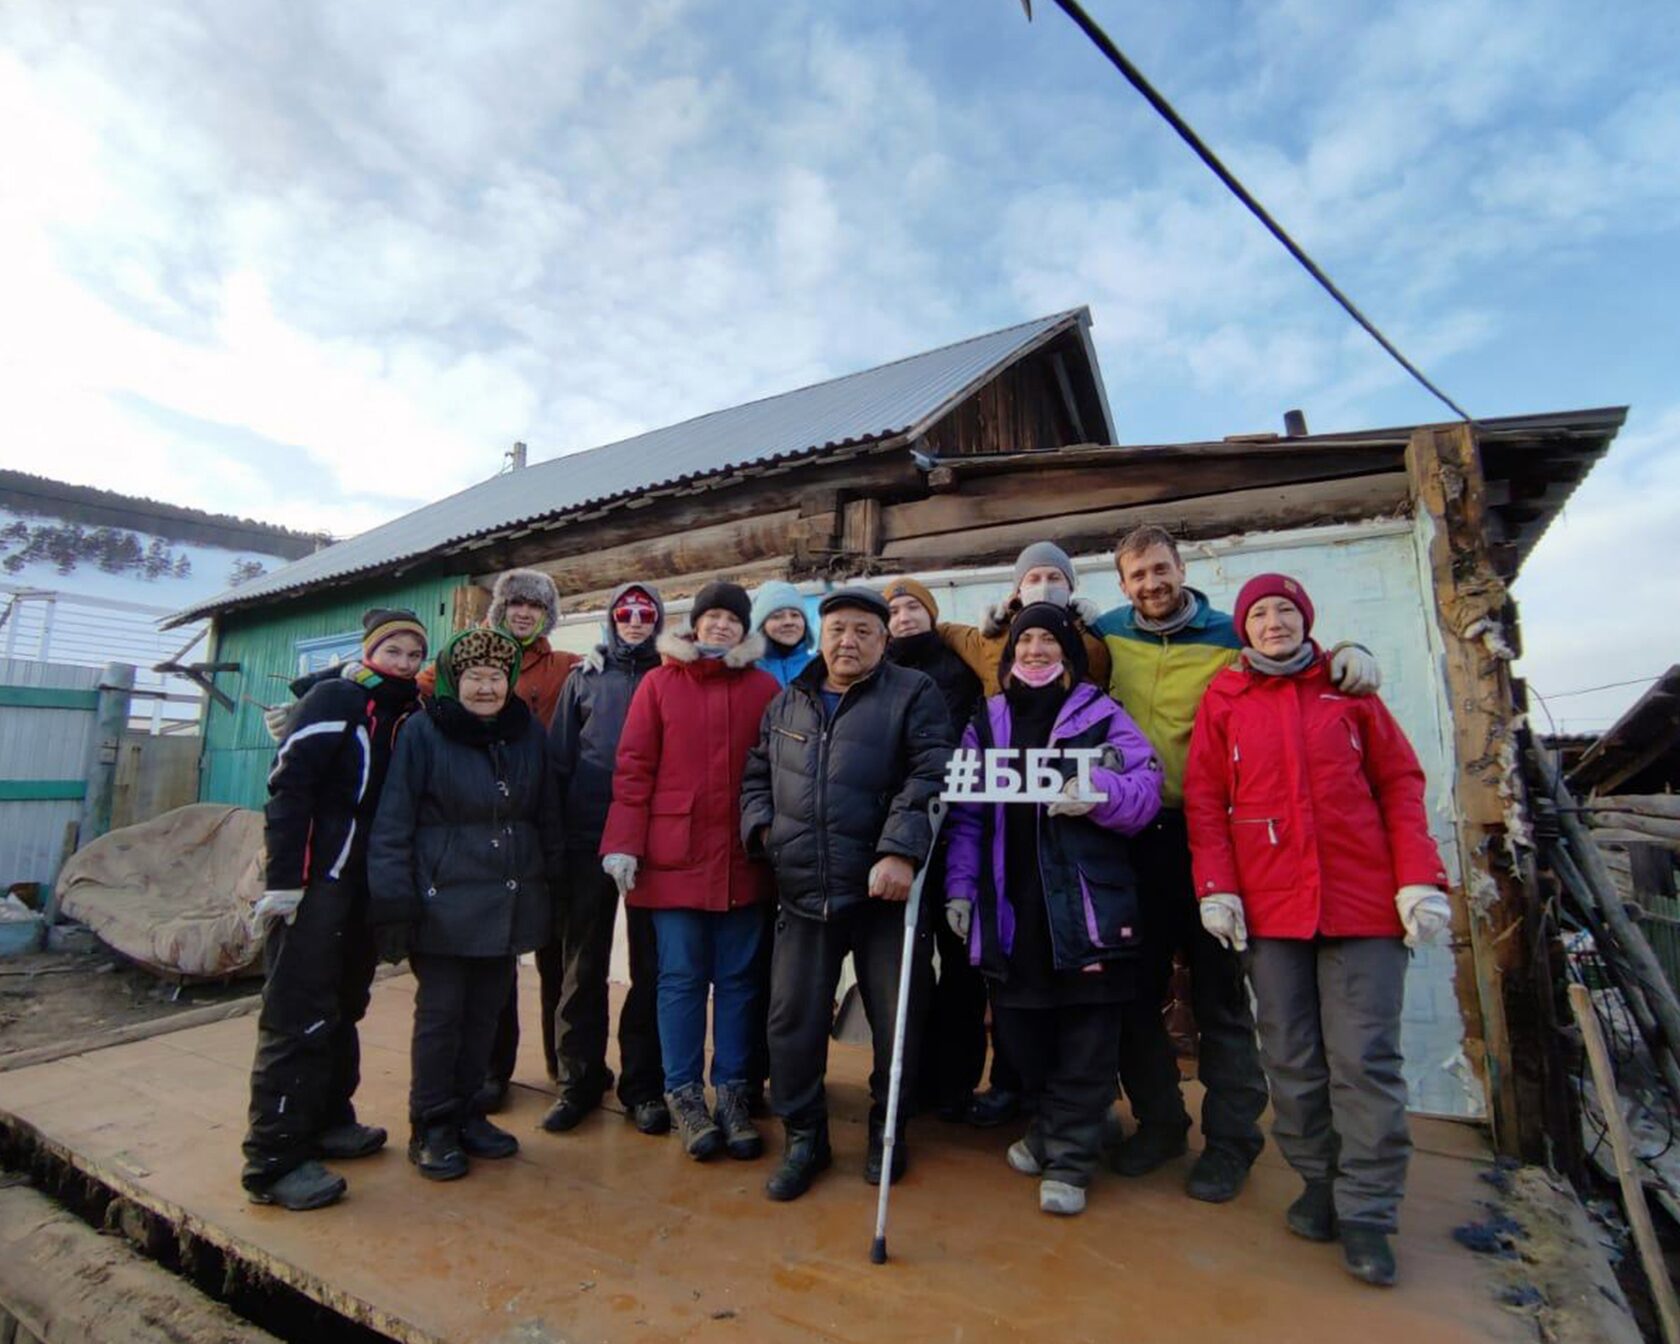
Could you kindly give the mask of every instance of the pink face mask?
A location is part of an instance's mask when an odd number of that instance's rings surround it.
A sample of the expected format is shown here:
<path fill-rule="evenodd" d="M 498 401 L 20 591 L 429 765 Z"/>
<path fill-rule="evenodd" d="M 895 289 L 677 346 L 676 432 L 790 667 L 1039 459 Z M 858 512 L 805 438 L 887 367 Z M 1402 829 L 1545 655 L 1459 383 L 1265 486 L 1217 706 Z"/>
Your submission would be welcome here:
<path fill-rule="evenodd" d="M 1049 665 L 1038 667 L 1027 667 L 1017 663 L 1012 666 L 1011 677 L 1032 688 L 1042 688 L 1059 679 L 1065 670 L 1063 662 L 1059 661 Z"/>

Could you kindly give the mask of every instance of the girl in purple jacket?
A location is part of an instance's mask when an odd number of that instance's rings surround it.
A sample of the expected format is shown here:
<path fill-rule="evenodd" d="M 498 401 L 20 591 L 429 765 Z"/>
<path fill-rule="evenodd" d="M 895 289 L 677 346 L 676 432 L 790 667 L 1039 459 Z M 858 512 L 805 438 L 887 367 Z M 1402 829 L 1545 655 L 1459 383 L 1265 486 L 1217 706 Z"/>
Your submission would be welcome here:
<path fill-rule="evenodd" d="M 1097 1162 L 1104 1118 L 1114 1098 L 1121 1006 L 1138 994 L 1135 959 L 1141 938 L 1137 888 L 1126 839 L 1152 820 L 1160 806 L 1161 774 L 1151 746 L 1120 705 L 1085 678 L 1085 646 L 1064 607 L 1033 603 L 1014 617 L 998 670 L 1003 692 L 988 698 L 962 737 L 964 750 L 1014 749 L 1013 768 L 1030 778 L 1036 771 L 1025 753 L 1037 749 L 1097 751 L 1083 790 L 1074 759 L 1053 755 L 1048 763 L 1065 781 L 1055 802 L 954 803 L 946 887 L 948 920 L 992 985 L 994 1024 L 1002 1051 L 1020 1067 L 1026 1093 L 1037 1098 L 1037 1112 L 1024 1138 L 1010 1147 L 1007 1160 L 1016 1171 L 1040 1177 L 1040 1208 L 1049 1213 L 1077 1214 Z"/>

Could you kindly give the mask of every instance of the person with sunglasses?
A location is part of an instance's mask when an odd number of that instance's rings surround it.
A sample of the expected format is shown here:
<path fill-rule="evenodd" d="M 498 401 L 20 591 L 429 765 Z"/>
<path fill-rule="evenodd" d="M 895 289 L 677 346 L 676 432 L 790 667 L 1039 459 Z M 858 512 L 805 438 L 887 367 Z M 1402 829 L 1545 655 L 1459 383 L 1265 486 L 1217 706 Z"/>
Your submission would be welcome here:
<path fill-rule="evenodd" d="M 567 886 L 543 981 L 545 1027 L 553 1032 L 560 1094 L 541 1124 L 556 1134 L 574 1129 L 599 1104 L 615 1080 L 605 1061 L 609 1022 L 608 975 L 618 902 L 616 882 L 601 870 L 597 857 L 612 795 L 612 782 L 619 742 L 633 696 L 647 673 L 661 663 L 656 638 L 665 625 L 662 598 L 652 585 L 627 582 L 609 598 L 605 637 L 565 685 L 549 734 L 550 759 L 564 807 Z M 652 911 L 628 905 L 625 910 L 631 984 L 618 1019 L 620 1070 L 616 1088 L 627 1118 L 645 1135 L 664 1134 L 670 1129 L 658 1035 L 656 991 L 658 967 Z"/>

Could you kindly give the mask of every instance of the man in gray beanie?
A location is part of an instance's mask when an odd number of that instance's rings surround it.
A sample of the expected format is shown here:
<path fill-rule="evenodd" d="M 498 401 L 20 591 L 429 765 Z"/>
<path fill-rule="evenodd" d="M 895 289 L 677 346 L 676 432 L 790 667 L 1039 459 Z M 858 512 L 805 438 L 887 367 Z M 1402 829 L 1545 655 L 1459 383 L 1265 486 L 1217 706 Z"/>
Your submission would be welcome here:
<path fill-rule="evenodd" d="M 940 622 L 937 627 L 940 636 L 979 677 L 985 695 L 999 693 L 998 666 L 1012 618 L 1026 605 L 1042 601 L 1069 608 L 1085 644 L 1090 680 L 1105 686 L 1109 673 L 1108 654 L 1103 642 L 1085 629 L 1098 615 L 1095 605 L 1074 595 L 1077 581 L 1073 563 L 1061 547 L 1047 540 L 1030 544 L 1019 553 L 1013 569 L 1014 586 L 1008 598 L 988 611 L 980 626 Z"/>

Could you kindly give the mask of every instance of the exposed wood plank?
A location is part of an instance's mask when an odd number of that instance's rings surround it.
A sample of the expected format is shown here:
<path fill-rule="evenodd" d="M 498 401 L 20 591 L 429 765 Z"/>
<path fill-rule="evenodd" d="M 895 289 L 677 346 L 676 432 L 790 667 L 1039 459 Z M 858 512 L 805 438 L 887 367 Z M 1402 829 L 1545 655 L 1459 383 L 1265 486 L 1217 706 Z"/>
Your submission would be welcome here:
<path fill-rule="evenodd" d="M 885 538 L 888 542 L 1033 518 L 1058 519 L 1070 512 L 1141 505 L 1156 501 L 1193 499 L 1272 484 L 1302 484 L 1371 474 L 1371 458 L 1355 454 L 1317 454 L 1254 460 L 1238 457 L 1191 465 L 1180 462 L 1144 461 L 1133 463 L 1117 457 L 1101 464 L 1064 467 L 1050 454 L 1036 459 L 1034 470 L 1019 469 L 1007 475 L 957 479 L 956 488 L 928 499 L 891 505 L 886 509 Z"/>
<path fill-rule="evenodd" d="M 645 573 L 636 577 L 657 587 L 663 600 L 669 603 L 694 596 L 708 581 L 725 580 L 750 588 L 771 579 L 786 578 L 796 572 L 793 555 L 780 555 L 751 562 L 683 574 Z M 606 587 L 561 596 L 561 611 L 566 614 L 602 610 L 616 583 Z"/>
<path fill-rule="evenodd" d="M 452 628 L 456 631 L 468 629 L 480 624 L 486 616 L 492 599 L 491 585 L 477 582 L 467 582 L 454 591 L 452 603 Z"/>
<path fill-rule="evenodd" d="M 794 507 L 746 519 L 692 528 L 676 533 L 540 562 L 535 567 L 552 576 L 563 595 L 610 588 L 633 578 L 658 582 L 658 577 L 739 566 L 790 552 L 799 514 Z"/>
<path fill-rule="evenodd" d="M 1547 1022 L 1549 987 L 1530 977 L 1528 913 L 1525 892 L 1535 885 L 1526 811 L 1526 795 L 1516 747 L 1516 710 L 1501 632 L 1509 598 L 1488 553 L 1482 471 L 1475 439 L 1467 425 L 1416 430 L 1406 454 L 1418 508 L 1432 520 L 1428 556 L 1454 736 L 1454 797 L 1462 887 L 1454 893 L 1455 933 L 1469 936 L 1469 958 L 1459 958 L 1459 995 L 1468 1034 L 1477 1035 L 1493 1117 L 1495 1142 L 1503 1152 L 1533 1161 L 1545 1158 L 1544 1126 L 1557 1081 L 1548 1069 Z"/>
<path fill-rule="evenodd" d="M 1387 516 L 1405 511 L 1409 497 L 1404 473 L 1390 473 L 1302 485 L 1232 491 L 1202 498 L 1083 512 L 1063 512 L 1057 519 L 1053 535 L 1071 553 L 1111 546 L 1122 533 L 1146 522 L 1159 524 L 1186 540 Z M 931 536 L 908 537 L 884 545 L 881 557 L 897 570 L 999 562 L 1014 556 L 1023 546 L 1046 535 L 1046 522 L 1037 519 Z"/>
<path fill-rule="evenodd" d="M 879 553 L 883 538 L 882 507 L 880 499 L 864 498 L 850 501 L 845 505 L 842 519 L 841 548 L 848 554 L 871 556 Z"/>

